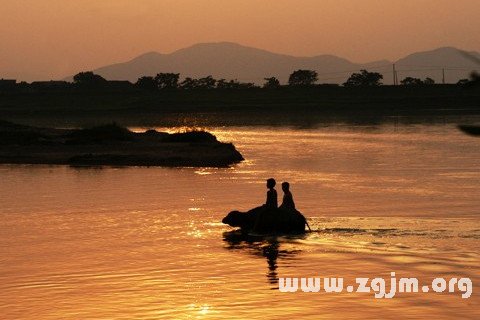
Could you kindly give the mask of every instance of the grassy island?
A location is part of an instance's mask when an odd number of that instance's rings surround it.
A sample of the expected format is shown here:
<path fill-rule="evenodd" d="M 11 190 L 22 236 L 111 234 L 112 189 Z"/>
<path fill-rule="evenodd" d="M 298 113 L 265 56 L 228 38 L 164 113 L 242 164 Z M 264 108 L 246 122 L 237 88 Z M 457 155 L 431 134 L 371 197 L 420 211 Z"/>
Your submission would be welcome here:
<path fill-rule="evenodd" d="M 242 156 L 232 144 L 219 142 L 214 135 L 204 131 L 194 131 L 172 134 L 151 130 L 141 133 L 136 133 L 115 124 L 104 125 L 85 129 L 64 129 L 42 128 L 20 125 L 0 120 L 0 163 L 9 164 L 52 164 L 82 166 L 108 165 L 115 166 L 157 166 L 180 167 L 227 167 L 243 160 Z"/>

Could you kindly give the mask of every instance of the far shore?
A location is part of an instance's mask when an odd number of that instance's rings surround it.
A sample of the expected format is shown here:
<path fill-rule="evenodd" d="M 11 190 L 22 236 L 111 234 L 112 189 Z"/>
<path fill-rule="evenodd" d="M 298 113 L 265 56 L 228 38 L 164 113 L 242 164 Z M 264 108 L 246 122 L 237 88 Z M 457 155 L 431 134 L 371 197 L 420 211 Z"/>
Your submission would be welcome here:
<path fill-rule="evenodd" d="M 24 124 L 69 127 L 98 125 L 115 121 L 124 126 L 184 126 L 188 127 L 203 126 L 288 125 L 307 127 L 320 123 L 343 122 L 351 124 L 362 123 L 374 124 L 399 121 L 422 123 L 429 123 L 443 117 L 459 117 L 477 119 L 480 115 L 480 91 L 478 87 L 466 88 L 456 85 L 352 87 L 319 86 L 294 88 L 286 87 L 267 89 L 262 88 L 211 90 L 168 90 L 152 92 L 141 90 L 101 91 L 77 90 L 65 91 L 48 90 L 18 93 L 10 92 L 0 92 L 0 119 L 12 121 Z"/>

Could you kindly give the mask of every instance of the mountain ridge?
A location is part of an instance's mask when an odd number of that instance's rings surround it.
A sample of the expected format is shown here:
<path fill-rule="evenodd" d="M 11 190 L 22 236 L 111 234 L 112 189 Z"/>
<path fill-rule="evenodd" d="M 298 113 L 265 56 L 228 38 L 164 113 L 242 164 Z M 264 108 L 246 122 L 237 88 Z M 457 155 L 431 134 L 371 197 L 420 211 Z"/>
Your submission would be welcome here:
<path fill-rule="evenodd" d="M 319 75 L 319 83 L 343 83 L 351 73 L 363 69 L 382 73 L 384 77 L 384 84 L 391 84 L 393 80 L 393 66 L 395 62 L 399 80 L 409 76 L 423 78 L 429 77 L 438 82 L 443 81 L 443 72 L 447 74 L 447 82 L 453 83 L 468 76 L 470 72 L 479 68 L 475 61 L 469 59 L 461 52 L 466 52 L 471 55 L 480 58 L 480 53 L 473 51 L 465 51 L 452 47 L 442 47 L 431 50 L 412 53 L 394 62 L 386 59 L 363 63 L 356 63 L 344 58 L 330 54 L 324 54 L 307 57 L 300 57 L 276 53 L 231 42 L 215 42 L 213 43 L 200 43 L 165 54 L 153 51 L 142 54 L 128 61 L 112 64 L 92 70 L 109 80 L 128 80 L 134 82 L 141 76 L 152 76 L 161 72 L 171 72 L 180 73 L 182 78 L 188 77 L 197 78 L 210 75 L 218 79 L 235 79 L 245 82 L 264 83 L 264 78 L 275 76 L 283 83 L 287 82 L 290 73 L 298 69 L 311 69 L 317 71 Z"/>

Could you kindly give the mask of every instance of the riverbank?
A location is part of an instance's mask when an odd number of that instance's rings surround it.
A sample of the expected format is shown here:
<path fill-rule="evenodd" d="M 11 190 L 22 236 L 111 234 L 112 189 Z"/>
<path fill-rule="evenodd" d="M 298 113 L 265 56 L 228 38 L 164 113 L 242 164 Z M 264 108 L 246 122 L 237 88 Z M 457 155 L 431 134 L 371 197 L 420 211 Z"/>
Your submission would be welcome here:
<path fill-rule="evenodd" d="M 85 129 L 66 129 L 40 128 L 15 124 L 0 120 L 0 163 L 7 164 L 52 164 L 82 166 L 108 165 L 113 166 L 157 166 L 180 167 L 227 167 L 243 160 L 242 156 L 232 144 L 219 142 L 214 135 L 204 131 L 194 131 L 172 134 L 151 130 L 141 133 L 136 133 L 115 124 L 106 125 Z"/>
<path fill-rule="evenodd" d="M 322 85 L 313 87 L 283 87 L 271 89 L 253 88 L 249 89 L 181 90 L 148 91 L 142 90 L 118 91 L 119 92 L 78 90 L 62 91 L 48 90 L 28 92 L 16 92 L 0 93 L 0 119 L 29 124 L 34 120 L 44 120 L 47 125 L 79 126 L 97 124 L 114 121 L 125 126 L 158 125 L 172 126 L 213 125 L 269 125 L 294 123 L 299 124 L 333 118 L 348 122 L 355 122 L 371 118 L 373 123 L 385 121 L 392 117 L 407 117 L 414 118 L 448 116 L 480 115 L 480 88 L 467 88 L 456 85 L 359 87 L 350 88 Z M 214 124 L 204 120 L 213 116 L 218 118 Z"/>

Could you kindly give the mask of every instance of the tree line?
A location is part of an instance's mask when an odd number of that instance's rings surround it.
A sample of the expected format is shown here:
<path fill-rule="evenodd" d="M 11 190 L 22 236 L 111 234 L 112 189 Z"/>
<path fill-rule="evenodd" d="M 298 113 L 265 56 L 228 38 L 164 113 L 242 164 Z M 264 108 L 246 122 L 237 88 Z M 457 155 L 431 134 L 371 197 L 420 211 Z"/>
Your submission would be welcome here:
<path fill-rule="evenodd" d="M 189 77 L 181 80 L 179 73 L 159 73 L 155 76 L 143 76 L 138 79 L 134 85 L 141 89 L 154 91 L 157 90 L 173 90 L 180 89 L 184 90 L 203 89 L 241 89 L 258 88 L 261 86 L 248 82 L 241 82 L 237 80 L 216 79 L 211 76 L 202 77 L 197 79 Z M 373 87 L 382 85 L 383 75 L 376 72 L 370 72 L 364 69 L 359 72 L 352 73 L 348 79 L 343 84 L 344 87 Z M 307 87 L 316 85 L 318 81 L 318 72 L 311 70 L 306 70 L 300 69 L 291 73 L 288 80 L 288 86 L 293 87 Z M 74 84 L 82 87 L 93 88 L 97 88 L 108 83 L 106 79 L 92 72 L 81 72 L 73 77 Z M 423 80 L 411 77 L 407 77 L 400 81 L 400 84 L 404 86 L 421 86 L 434 85 L 435 81 L 431 78 L 427 78 Z M 264 78 L 263 88 L 277 88 L 282 86 L 279 80 L 275 77 Z M 464 85 L 476 79 L 466 79 L 460 80 L 457 84 Z"/>
<path fill-rule="evenodd" d="M 180 82 L 180 73 L 160 73 L 155 76 L 144 76 L 138 79 L 136 85 L 140 88 L 149 90 L 176 89 L 244 89 L 260 87 L 253 83 L 246 83 L 233 80 L 228 81 L 224 79 L 216 80 L 211 76 L 195 79 L 188 77 Z M 381 85 L 382 74 L 361 70 L 361 72 L 352 74 L 348 80 L 343 85 L 347 87 L 358 86 L 377 86 Z M 306 87 L 316 85 L 318 78 L 318 72 L 311 70 L 305 70 L 299 69 L 290 74 L 288 81 L 288 86 L 295 87 Z M 263 88 L 277 88 L 282 86 L 279 79 L 275 77 L 264 78 Z"/>

